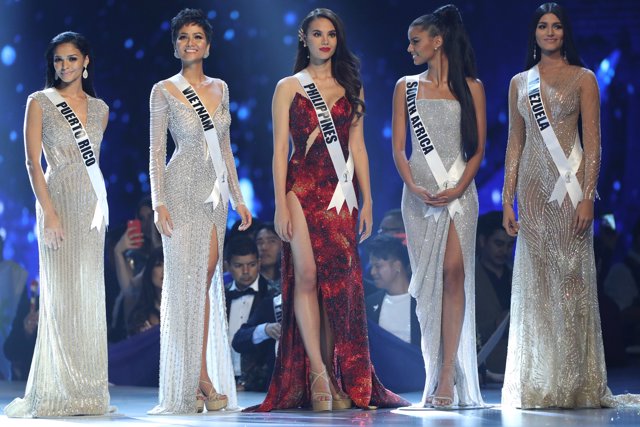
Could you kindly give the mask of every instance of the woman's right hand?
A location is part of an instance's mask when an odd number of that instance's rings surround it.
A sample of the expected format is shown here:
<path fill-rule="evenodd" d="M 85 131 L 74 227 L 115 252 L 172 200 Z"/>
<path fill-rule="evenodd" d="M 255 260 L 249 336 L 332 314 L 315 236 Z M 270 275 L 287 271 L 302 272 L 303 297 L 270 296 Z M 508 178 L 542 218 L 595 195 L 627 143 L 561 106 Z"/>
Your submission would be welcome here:
<path fill-rule="evenodd" d="M 173 223 L 167 208 L 163 205 L 157 206 L 154 212 L 154 222 L 156 227 L 160 234 L 171 237 L 173 229 Z"/>
<path fill-rule="evenodd" d="M 503 205 L 503 218 L 502 225 L 508 235 L 516 238 L 520 227 L 519 223 L 516 221 L 514 209 L 511 205 Z"/>
<path fill-rule="evenodd" d="M 44 239 L 44 243 L 46 247 L 56 250 L 60 248 L 63 240 L 64 240 L 64 234 L 62 226 L 58 216 L 54 210 L 48 213 L 44 212 L 44 225 L 43 229 Z"/>
<path fill-rule="evenodd" d="M 274 221 L 275 230 L 278 235 L 283 241 L 288 242 L 292 239 L 292 227 L 290 215 L 289 211 L 287 207 L 276 207 Z"/>

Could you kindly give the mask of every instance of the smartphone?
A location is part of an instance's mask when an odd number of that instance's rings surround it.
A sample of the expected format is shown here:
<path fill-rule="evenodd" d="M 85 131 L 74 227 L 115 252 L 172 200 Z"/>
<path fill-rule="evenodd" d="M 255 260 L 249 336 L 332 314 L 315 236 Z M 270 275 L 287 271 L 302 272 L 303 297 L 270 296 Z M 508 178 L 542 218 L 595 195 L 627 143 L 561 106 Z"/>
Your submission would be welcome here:
<path fill-rule="evenodd" d="M 141 221 L 138 219 L 132 219 L 134 220 L 129 220 L 127 223 L 127 231 L 126 231 L 129 235 L 134 234 L 140 234 L 142 230 L 141 229 Z M 138 248 L 142 247 L 143 243 L 143 239 L 141 236 L 140 239 L 136 241 L 134 241 L 134 248 Z"/>

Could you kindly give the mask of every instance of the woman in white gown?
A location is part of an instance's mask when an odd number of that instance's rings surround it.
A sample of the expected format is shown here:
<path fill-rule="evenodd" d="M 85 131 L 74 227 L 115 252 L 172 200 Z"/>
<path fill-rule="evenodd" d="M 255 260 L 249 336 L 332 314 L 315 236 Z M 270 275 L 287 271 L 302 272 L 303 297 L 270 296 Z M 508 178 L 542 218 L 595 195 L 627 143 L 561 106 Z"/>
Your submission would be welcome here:
<path fill-rule="evenodd" d="M 175 55 L 183 65 L 179 74 L 154 85 L 150 99 L 150 178 L 156 226 L 162 235 L 165 265 L 161 310 L 161 339 L 159 403 L 149 414 L 191 413 L 237 406 L 234 373 L 231 361 L 222 278 L 222 252 L 227 216 L 228 193 L 233 205 L 242 218 L 241 232 L 251 225 L 251 215 L 244 203 L 240 190 L 229 138 L 230 117 L 228 88 L 224 81 L 206 76 L 203 71 L 203 59 L 209 55 L 212 28 L 200 10 L 185 9 L 172 19 L 171 24 Z M 167 129 L 171 132 L 176 148 L 168 164 L 166 160 Z"/>
<path fill-rule="evenodd" d="M 478 213 L 478 200 L 474 180 L 483 156 L 486 127 L 484 90 L 481 82 L 476 79 L 475 59 L 457 8 L 450 4 L 417 19 L 409 27 L 409 51 L 416 65 L 428 64 L 428 70 L 418 76 L 401 78 L 396 85 L 393 108 L 393 152 L 396 166 L 404 182 L 402 209 L 412 270 L 409 292 L 418 300 L 416 309 L 421 328 L 426 381 L 421 405 L 441 408 L 483 405 L 478 383 L 474 307 L 475 238 Z M 412 154 L 410 160 L 406 159 L 405 148 L 407 123 L 412 132 Z"/>
<path fill-rule="evenodd" d="M 47 63 L 46 89 L 32 94 L 28 97 L 24 130 L 28 172 L 35 195 L 41 290 L 37 339 L 24 398 L 15 399 L 3 410 L 8 417 L 42 417 L 105 414 L 109 408 L 109 396 L 107 378 L 107 344 L 103 258 L 105 232 L 108 213 L 103 177 L 98 168 L 100 147 L 108 119 L 108 106 L 95 96 L 92 81 L 94 74 L 88 41 L 79 33 L 65 32 L 55 37 L 49 45 L 46 54 Z M 76 141 L 74 133 L 79 136 L 78 119 L 90 143 Z M 73 111 L 65 111 L 67 119 L 57 105 L 64 101 Z M 43 150 L 47 165 L 46 173 L 40 168 Z M 94 220 L 97 204 L 101 208 Z M 96 162 L 87 167 L 92 157 Z M 62 97 L 55 101 L 50 96 Z"/>

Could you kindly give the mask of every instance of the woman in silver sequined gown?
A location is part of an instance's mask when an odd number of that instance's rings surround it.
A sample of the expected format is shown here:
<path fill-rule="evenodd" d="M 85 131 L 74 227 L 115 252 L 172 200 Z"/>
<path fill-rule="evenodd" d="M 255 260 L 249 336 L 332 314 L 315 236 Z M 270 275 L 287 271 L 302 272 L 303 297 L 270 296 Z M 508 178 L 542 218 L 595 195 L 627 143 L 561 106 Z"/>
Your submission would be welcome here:
<path fill-rule="evenodd" d="M 481 82 L 475 79 L 475 64 L 472 56 L 464 56 L 460 53 L 470 48 L 467 42 L 456 42 L 467 39 L 458 10 L 450 4 L 417 19 L 409 27 L 409 51 L 416 65 L 428 64 L 428 70 L 420 75 L 417 97 L 417 110 L 446 169 L 450 169 L 458 157 L 466 160 L 461 176 L 450 177 L 447 187 L 439 186 L 423 154 L 414 132 L 410 130 L 412 137 L 412 153 L 409 161 L 404 153 L 408 118 L 405 77 L 398 81 L 394 95 L 393 124 L 393 150 L 395 163 L 404 182 L 402 209 L 412 270 L 410 292 L 417 300 L 417 315 L 421 326 L 426 382 L 421 405 L 440 407 L 484 405 L 479 389 L 477 370 L 474 303 L 475 237 L 478 212 L 478 197 L 473 179 L 483 158 L 486 123 L 484 93 Z M 446 207 L 454 200 L 459 200 L 462 210 L 451 219 Z M 438 208 L 440 216 L 426 214 L 430 207 Z"/>
<path fill-rule="evenodd" d="M 101 222 L 100 229 L 91 227 L 97 200 L 87 170 L 68 123 L 53 103 L 43 92 L 39 91 L 29 95 L 25 120 L 25 144 L 29 175 L 36 198 L 36 213 L 40 271 L 40 304 L 37 340 L 24 398 L 15 399 L 3 410 L 8 417 L 44 417 L 105 414 L 109 408 L 109 396 L 107 378 L 107 348 L 103 260 L 105 225 Z M 86 40 L 80 34 L 67 32 L 54 37 L 47 51 L 47 88 L 54 87 L 79 117 L 88 135 L 97 160 L 103 135 L 108 119 L 108 107 L 102 100 L 95 98 L 92 83 L 93 72 Z M 46 174 L 40 166 L 43 149 L 47 165 Z M 83 79 L 83 67 L 87 67 L 88 77 Z"/>
<path fill-rule="evenodd" d="M 221 200 L 214 209 L 213 203 L 205 203 L 217 179 L 198 114 L 172 82 L 165 80 L 154 85 L 150 96 L 150 176 L 153 206 L 156 213 L 156 225 L 162 234 L 165 265 L 161 311 L 161 339 L 159 403 L 149 414 L 194 413 L 202 407 L 202 399 L 222 407 L 225 397 L 215 392 L 227 394 L 229 408 L 235 408 L 237 404 L 234 374 L 230 354 L 222 277 L 222 251 L 227 219 L 227 202 Z M 210 113 L 216 129 L 227 174 L 232 201 L 243 221 L 241 228 L 245 229 L 251 222 L 251 215 L 244 204 L 239 185 L 229 138 L 230 117 L 228 88 L 224 81 L 207 77 L 203 74 L 202 61 L 209 53 L 211 27 L 200 11 L 185 8 L 172 21 L 172 35 L 176 56 L 182 60 L 182 76 L 191 84 Z M 166 164 L 166 150 L 167 128 L 171 133 L 176 146 L 170 161 Z"/>
<path fill-rule="evenodd" d="M 593 242 L 593 207 L 600 164 L 599 90 L 594 74 L 583 67 L 575 48 L 564 12 L 557 4 L 544 4 L 537 9 L 530 26 L 530 39 L 527 69 L 537 65 L 540 72 L 540 91 L 546 114 L 566 156 L 571 152 L 578 129 L 578 118 L 582 116 L 582 144 L 584 151 L 577 175 L 584 197 L 575 209 L 568 195 L 559 203 L 550 199 L 559 174 L 542 137 L 529 104 L 527 88 L 527 71 L 518 74 L 511 80 L 509 94 L 509 134 L 505 166 L 505 182 L 503 190 L 504 227 L 511 236 L 518 236 L 513 274 L 511 312 L 507 360 L 502 397 L 503 405 L 521 408 L 561 407 L 566 408 L 596 407 L 640 403 L 640 395 L 612 396 L 608 388 L 598 307 Z M 513 205 L 517 192 L 519 221 L 516 222 Z"/>

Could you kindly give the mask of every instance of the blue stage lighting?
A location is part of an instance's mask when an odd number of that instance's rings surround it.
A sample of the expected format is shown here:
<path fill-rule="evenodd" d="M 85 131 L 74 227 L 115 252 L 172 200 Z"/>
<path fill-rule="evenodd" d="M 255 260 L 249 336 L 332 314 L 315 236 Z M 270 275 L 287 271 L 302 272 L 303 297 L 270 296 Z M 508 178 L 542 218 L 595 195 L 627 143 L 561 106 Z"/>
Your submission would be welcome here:
<path fill-rule="evenodd" d="M 283 43 L 288 46 L 293 44 L 294 40 L 294 39 L 291 35 L 287 35 L 283 37 Z"/>
<path fill-rule="evenodd" d="M 217 12 L 214 10 L 210 10 L 207 15 L 208 19 L 215 19 L 217 15 Z"/>
<path fill-rule="evenodd" d="M 10 140 L 12 141 L 16 141 L 17 137 L 17 132 L 14 130 L 12 130 L 9 135 Z"/>
<path fill-rule="evenodd" d="M 290 11 L 286 13 L 285 14 L 283 19 L 286 25 L 291 26 L 295 26 L 298 21 L 297 15 L 294 11 Z"/>
<path fill-rule="evenodd" d="M 132 48 L 134 44 L 133 39 L 129 38 L 125 40 L 124 45 L 125 48 L 128 49 Z"/>
<path fill-rule="evenodd" d="M 229 15 L 232 20 L 236 20 L 238 19 L 240 15 L 239 11 L 235 10 L 233 10 Z"/>
<path fill-rule="evenodd" d="M 227 40 L 232 40 L 235 36 L 235 31 L 232 29 L 227 29 L 224 34 L 224 39 Z"/>
<path fill-rule="evenodd" d="M 16 86 L 16 92 L 18 93 L 22 93 L 24 89 L 24 85 L 22 83 L 18 83 Z"/>
<path fill-rule="evenodd" d="M 136 59 L 142 59 L 144 56 L 144 51 L 145 50 L 141 49 L 137 51 L 135 55 Z"/>
<path fill-rule="evenodd" d="M 243 106 L 238 109 L 237 115 L 239 120 L 243 121 L 247 120 L 250 116 L 250 111 L 247 107 Z"/>
<path fill-rule="evenodd" d="M 0 56 L 2 60 L 2 63 L 6 66 L 10 66 L 15 62 L 16 56 L 16 52 L 14 48 L 10 45 L 5 45 L 2 49 Z"/>

